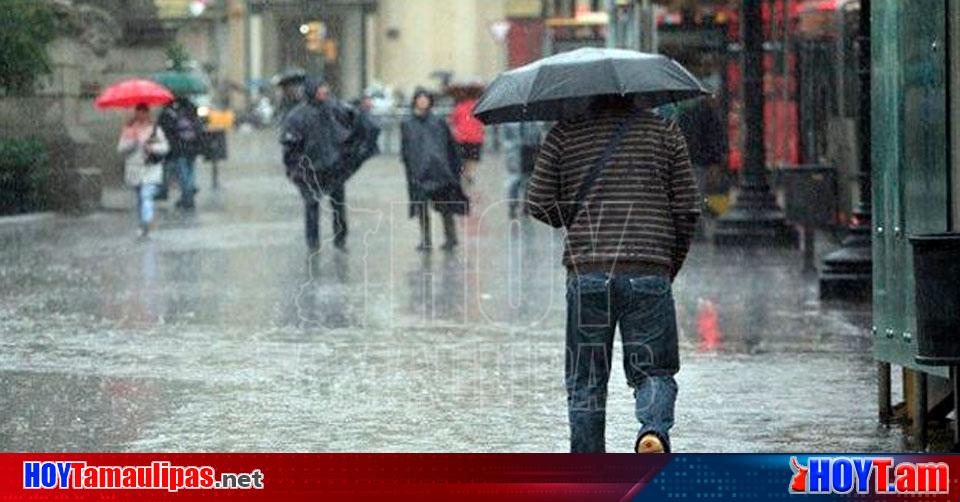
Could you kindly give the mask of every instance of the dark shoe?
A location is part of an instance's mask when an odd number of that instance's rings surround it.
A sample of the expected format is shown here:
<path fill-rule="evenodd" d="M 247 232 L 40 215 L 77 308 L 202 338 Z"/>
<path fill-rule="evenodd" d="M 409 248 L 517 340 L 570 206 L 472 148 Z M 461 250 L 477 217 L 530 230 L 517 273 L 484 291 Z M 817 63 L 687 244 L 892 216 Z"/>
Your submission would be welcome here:
<path fill-rule="evenodd" d="M 420 243 L 416 248 L 417 251 L 423 253 L 430 253 L 432 250 L 432 245 L 428 243 Z"/>
<path fill-rule="evenodd" d="M 168 199 L 168 193 L 166 189 L 162 189 L 157 191 L 157 192 L 154 196 L 154 200 L 157 200 L 164 201 Z"/>
<path fill-rule="evenodd" d="M 458 245 L 458 241 L 451 241 L 447 240 L 442 246 L 441 249 L 444 251 L 451 251 L 455 249 Z"/>
<path fill-rule="evenodd" d="M 345 241 L 336 241 L 335 240 L 334 245 L 337 250 L 341 252 L 347 252 L 346 244 Z"/>

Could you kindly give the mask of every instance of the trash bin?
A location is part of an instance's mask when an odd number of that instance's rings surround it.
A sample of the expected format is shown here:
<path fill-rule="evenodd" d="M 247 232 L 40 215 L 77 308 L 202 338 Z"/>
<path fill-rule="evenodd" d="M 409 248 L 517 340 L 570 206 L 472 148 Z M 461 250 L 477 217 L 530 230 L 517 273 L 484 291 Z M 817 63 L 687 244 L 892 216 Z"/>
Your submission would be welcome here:
<path fill-rule="evenodd" d="M 943 366 L 953 366 L 960 365 L 960 233 L 915 235 L 909 239 L 913 247 L 916 305 L 918 354 L 915 360 L 921 364 Z"/>

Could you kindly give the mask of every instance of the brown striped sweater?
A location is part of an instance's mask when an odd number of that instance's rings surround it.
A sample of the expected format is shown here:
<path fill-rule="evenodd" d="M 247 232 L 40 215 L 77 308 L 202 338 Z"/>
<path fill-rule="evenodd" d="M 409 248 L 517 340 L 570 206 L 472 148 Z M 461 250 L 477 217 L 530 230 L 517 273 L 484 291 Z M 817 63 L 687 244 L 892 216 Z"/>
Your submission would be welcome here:
<path fill-rule="evenodd" d="M 528 187 L 527 202 L 530 215 L 555 227 L 566 227 L 567 235 L 563 263 L 572 272 L 585 270 L 642 269 L 663 270 L 675 277 L 687 254 L 700 210 L 700 200 L 684 137 L 676 124 L 645 111 L 607 111 L 588 117 L 560 122 L 551 129 L 542 146 Z M 632 113 L 641 113 L 587 194 L 581 210 L 574 221 L 565 224 L 565 219 L 576 198 L 580 184 L 599 159 L 618 127 Z"/>

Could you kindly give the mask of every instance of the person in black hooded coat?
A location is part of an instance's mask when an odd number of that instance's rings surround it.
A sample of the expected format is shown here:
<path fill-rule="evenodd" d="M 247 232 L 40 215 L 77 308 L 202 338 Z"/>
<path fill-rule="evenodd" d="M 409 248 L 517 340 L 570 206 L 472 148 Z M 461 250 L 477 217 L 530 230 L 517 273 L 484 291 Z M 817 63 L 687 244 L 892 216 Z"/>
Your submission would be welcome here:
<path fill-rule="evenodd" d="M 419 89 L 414 94 L 412 105 L 413 113 L 401 126 L 402 146 L 401 154 L 405 169 L 410 206 L 408 215 L 419 218 L 422 238 L 417 250 L 427 252 L 432 246 L 430 221 L 428 205 L 442 215 L 445 237 L 444 249 L 451 250 L 457 245 L 456 227 L 453 216 L 469 214 L 469 201 L 464 192 L 460 181 L 463 164 L 458 147 L 445 120 L 432 113 L 433 97 L 427 90 Z"/>
<path fill-rule="evenodd" d="M 319 224 L 319 202 L 324 194 L 329 195 L 333 218 L 334 243 L 337 248 L 344 249 L 347 230 L 344 181 L 336 179 L 344 170 L 351 132 L 352 119 L 350 110 L 336 101 L 325 82 L 310 77 L 304 83 L 305 99 L 286 116 L 281 133 L 281 141 L 287 177 L 297 186 L 303 198 L 305 206 L 305 231 L 308 248 L 316 252 L 320 247 Z"/>

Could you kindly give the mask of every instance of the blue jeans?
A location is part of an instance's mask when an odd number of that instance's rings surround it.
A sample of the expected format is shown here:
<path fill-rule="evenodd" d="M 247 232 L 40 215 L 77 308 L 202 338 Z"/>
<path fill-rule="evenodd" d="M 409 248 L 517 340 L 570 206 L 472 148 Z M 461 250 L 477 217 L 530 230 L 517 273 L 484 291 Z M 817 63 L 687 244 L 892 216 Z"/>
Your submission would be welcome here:
<path fill-rule="evenodd" d="M 634 388 L 636 418 L 641 424 L 639 436 L 654 432 L 662 441 L 669 452 L 669 431 L 674 422 L 674 410 L 677 388 L 674 376 L 679 371 L 679 352 L 675 308 L 669 278 L 656 275 L 588 273 L 568 278 L 567 291 L 566 380 L 572 452 L 605 452 L 605 410 L 615 328 L 619 325 L 623 344 L 625 374 L 629 385 Z"/>
<path fill-rule="evenodd" d="M 194 207 L 194 196 L 196 192 L 195 181 L 195 158 L 187 156 L 181 156 L 174 159 L 175 166 L 181 191 L 181 198 L 177 206 L 190 209 Z"/>
<path fill-rule="evenodd" d="M 152 184 L 140 184 L 135 189 L 137 197 L 137 203 L 138 213 L 141 225 L 147 225 L 153 220 L 154 214 L 154 197 L 160 185 Z"/>

